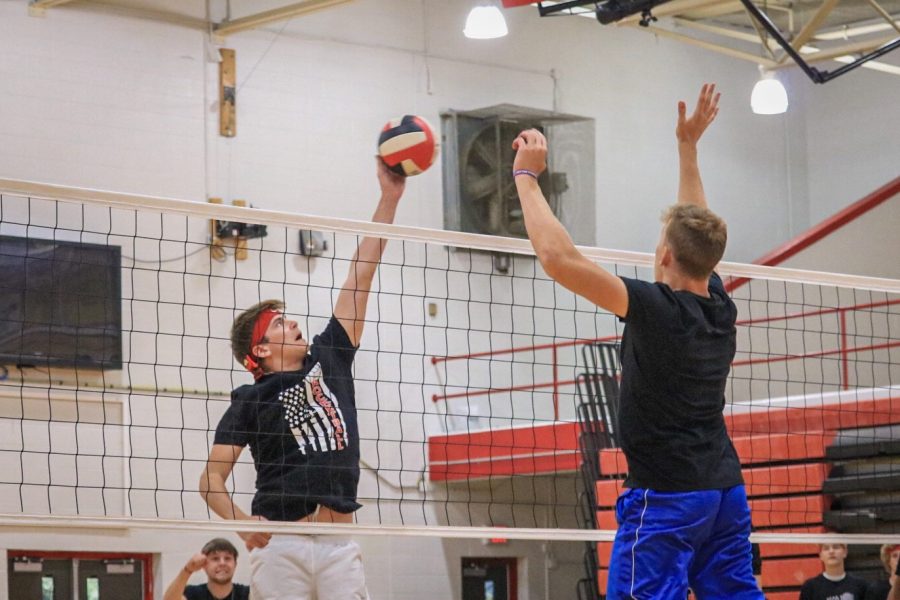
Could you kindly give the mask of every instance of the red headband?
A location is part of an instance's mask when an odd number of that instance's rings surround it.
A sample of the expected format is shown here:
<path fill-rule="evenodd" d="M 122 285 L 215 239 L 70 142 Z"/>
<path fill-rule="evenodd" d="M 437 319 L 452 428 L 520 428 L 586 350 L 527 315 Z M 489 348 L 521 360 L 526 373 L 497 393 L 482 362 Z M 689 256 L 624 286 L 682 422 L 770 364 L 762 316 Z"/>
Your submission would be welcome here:
<path fill-rule="evenodd" d="M 243 360 L 243 366 L 253 374 L 255 380 L 260 379 L 265 373 L 256 358 L 254 354 L 254 350 L 255 346 L 261 343 L 271 322 L 280 312 L 273 309 L 265 309 L 258 317 L 254 325 L 249 349 Z"/>

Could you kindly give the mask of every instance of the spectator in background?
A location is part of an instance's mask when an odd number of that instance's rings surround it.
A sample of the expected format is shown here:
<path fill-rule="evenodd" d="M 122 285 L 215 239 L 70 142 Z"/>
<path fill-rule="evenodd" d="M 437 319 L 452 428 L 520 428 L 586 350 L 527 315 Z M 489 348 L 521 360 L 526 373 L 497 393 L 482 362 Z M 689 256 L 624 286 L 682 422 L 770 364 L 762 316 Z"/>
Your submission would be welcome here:
<path fill-rule="evenodd" d="M 895 574 L 898 568 L 898 564 L 900 557 L 900 544 L 895 545 L 891 544 L 886 544 L 881 547 L 880 555 L 881 561 L 887 574 L 888 579 L 877 581 L 871 584 L 864 600 L 887 600 L 891 591 L 891 585 L 897 578 Z"/>
<path fill-rule="evenodd" d="M 900 563 L 896 566 L 894 574 L 891 579 L 891 588 L 887 600 L 900 600 Z"/>
<path fill-rule="evenodd" d="M 868 586 L 865 581 L 852 575 L 846 573 L 844 566 L 848 551 L 846 544 L 832 543 L 827 543 L 820 546 L 820 558 L 824 567 L 823 573 L 806 581 L 801 588 L 800 600 L 865 600 Z"/>
<path fill-rule="evenodd" d="M 234 545 L 224 538 L 215 538 L 204 545 L 203 549 L 189 560 L 164 592 L 163 600 L 249 600 L 249 586 L 232 583 L 238 552 Z M 206 584 L 187 585 L 191 575 L 201 569 L 205 570 L 208 580 Z"/>

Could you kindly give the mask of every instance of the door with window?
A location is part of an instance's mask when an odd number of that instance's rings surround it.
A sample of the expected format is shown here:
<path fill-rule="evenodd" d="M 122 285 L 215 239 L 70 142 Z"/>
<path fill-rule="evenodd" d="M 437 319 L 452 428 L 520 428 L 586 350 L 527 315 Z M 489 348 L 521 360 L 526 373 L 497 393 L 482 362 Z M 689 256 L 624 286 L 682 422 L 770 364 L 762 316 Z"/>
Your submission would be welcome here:
<path fill-rule="evenodd" d="M 43 560 L 31 557 L 9 557 L 8 562 L 8 587 L 11 600 L 70 600 L 72 596 L 72 574 L 71 561 L 66 559 L 53 559 Z"/>
<path fill-rule="evenodd" d="M 10 551 L 7 555 L 9 600 L 70 600 L 74 598 L 81 600 L 148 600 L 152 598 L 151 569 L 150 554 L 95 553 L 25 551 Z"/>
<path fill-rule="evenodd" d="M 497 558 L 471 557 L 462 559 L 462 600 L 518 600 L 517 589 L 517 558 Z"/>
<path fill-rule="evenodd" d="M 142 600 L 142 583 L 141 562 L 125 559 L 86 560 L 81 559 L 78 570 L 79 600 L 102 600 L 127 599 Z"/>

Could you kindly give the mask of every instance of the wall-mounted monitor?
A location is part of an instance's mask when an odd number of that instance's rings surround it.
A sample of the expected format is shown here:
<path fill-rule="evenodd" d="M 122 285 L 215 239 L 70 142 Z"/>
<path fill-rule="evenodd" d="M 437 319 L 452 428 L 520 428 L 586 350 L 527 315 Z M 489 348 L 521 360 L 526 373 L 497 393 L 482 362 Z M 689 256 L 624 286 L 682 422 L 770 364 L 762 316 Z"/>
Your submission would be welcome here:
<path fill-rule="evenodd" d="M 104 369 L 122 369 L 121 284 L 121 248 L 114 246 L 0 235 L 0 364 L 41 367 L 52 366 Z"/>

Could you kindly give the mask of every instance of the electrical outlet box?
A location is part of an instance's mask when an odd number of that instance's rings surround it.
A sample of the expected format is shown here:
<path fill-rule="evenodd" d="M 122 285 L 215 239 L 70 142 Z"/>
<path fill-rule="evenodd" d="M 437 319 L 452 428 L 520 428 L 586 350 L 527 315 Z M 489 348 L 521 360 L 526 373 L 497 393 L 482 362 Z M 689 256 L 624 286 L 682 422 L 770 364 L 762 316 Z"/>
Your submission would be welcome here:
<path fill-rule="evenodd" d="M 306 256 L 321 256 L 328 248 L 327 241 L 323 233 L 309 230 L 300 230 L 300 254 Z"/>

